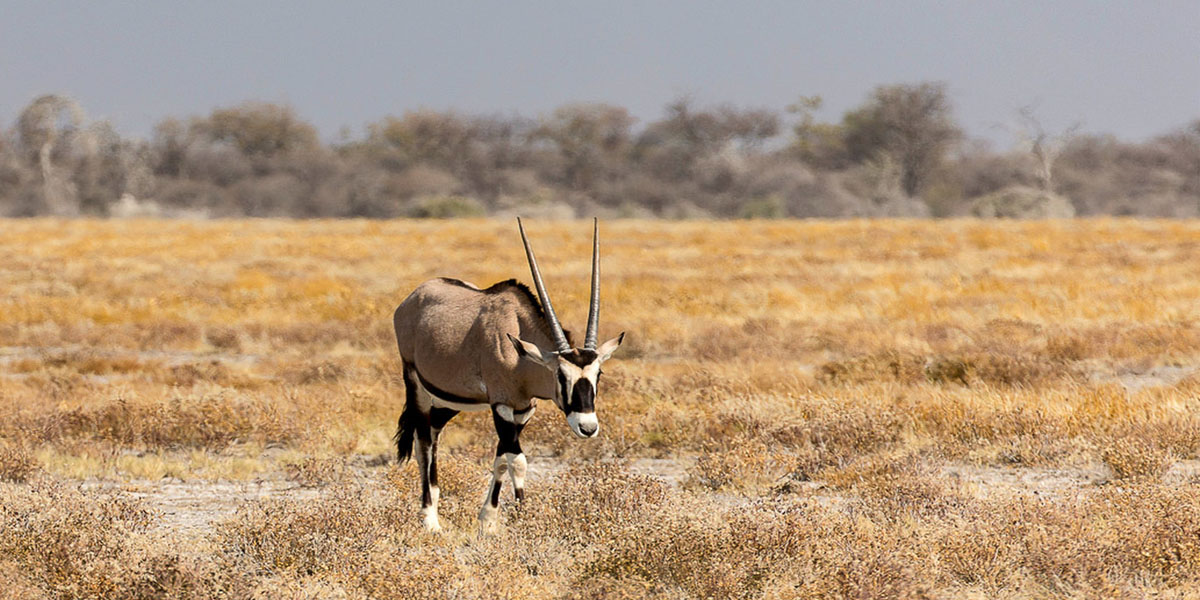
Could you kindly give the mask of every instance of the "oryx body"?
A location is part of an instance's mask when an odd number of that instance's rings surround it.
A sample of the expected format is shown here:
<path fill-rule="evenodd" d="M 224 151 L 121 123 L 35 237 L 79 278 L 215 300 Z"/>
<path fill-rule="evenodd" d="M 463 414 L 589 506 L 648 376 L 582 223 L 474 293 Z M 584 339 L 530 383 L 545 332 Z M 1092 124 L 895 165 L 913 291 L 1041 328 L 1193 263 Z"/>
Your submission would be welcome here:
<path fill-rule="evenodd" d="M 521 233 L 539 297 L 513 279 L 482 289 L 457 279 L 441 278 L 422 283 L 395 309 L 394 324 L 404 371 L 406 402 L 396 437 L 399 460 L 406 460 L 413 451 L 414 439 L 422 484 L 422 519 L 428 529 L 439 530 L 436 452 L 438 435 L 447 422 L 462 411 L 491 411 L 498 439 L 491 481 L 480 512 L 481 525 L 488 528 L 495 522 L 503 475 L 510 472 L 516 498 L 522 500 L 526 461 L 519 444 L 520 431 L 532 416 L 538 399 L 551 399 L 562 410 L 572 431 L 579 437 L 593 437 L 599 432 L 594 406 L 600 366 L 620 344 L 623 334 L 597 347 L 599 287 L 598 242 L 594 238 L 592 300 L 585 347 L 575 349 L 557 321 L 522 226 Z"/>

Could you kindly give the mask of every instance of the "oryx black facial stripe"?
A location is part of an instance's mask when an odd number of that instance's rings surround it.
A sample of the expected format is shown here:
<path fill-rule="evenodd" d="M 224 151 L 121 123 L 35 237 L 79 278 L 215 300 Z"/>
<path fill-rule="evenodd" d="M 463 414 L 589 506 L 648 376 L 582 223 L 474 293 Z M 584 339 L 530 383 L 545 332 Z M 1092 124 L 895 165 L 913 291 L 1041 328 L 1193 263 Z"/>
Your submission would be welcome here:
<path fill-rule="evenodd" d="M 561 399 L 563 412 L 569 411 L 568 407 L 570 399 L 569 383 L 566 376 L 562 371 L 558 371 L 557 373 L 559 388 L 559 396 Z"/>
<path fill-rule="evenodd" d="M 585 378 L 582 378 L 575 383 L 572 393 L 571 404 L 571 410 L 576 412 L 587 413 L 594 412 L 594 405 L 595 391 L 591 381 Z"/>

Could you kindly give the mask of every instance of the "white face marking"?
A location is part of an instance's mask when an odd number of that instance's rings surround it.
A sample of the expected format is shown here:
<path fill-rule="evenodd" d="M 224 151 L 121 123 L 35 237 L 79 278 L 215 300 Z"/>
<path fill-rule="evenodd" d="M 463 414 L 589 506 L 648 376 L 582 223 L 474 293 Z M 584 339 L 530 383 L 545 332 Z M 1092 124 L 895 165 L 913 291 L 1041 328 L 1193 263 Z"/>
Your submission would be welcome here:
<path fill-rule="evenodd" d="M 574 364 L 568 361 L 560 359 L 560 370 L 566 375 L 569 382 L 577 381 L 582 375 L 582 369 Z"/>
<path fill-rule="evenodd" d="M 589 364 L 582 369 L 582 376 L 588 378 L 594 385 L 597 380 L 600 368 L 600 361 L 598 360 Z"/>
<path fill-rule="evenodd" d="M 583 413 L 577 412 L 571 412 L 567 417 L 567 421 L 570 428 L 579 438 L 588 438 L 593 437 L 598 434 L 599 427 L 597 418 L 594 412 Z M 586 434 L 584 430 L 591 432 Z"/>

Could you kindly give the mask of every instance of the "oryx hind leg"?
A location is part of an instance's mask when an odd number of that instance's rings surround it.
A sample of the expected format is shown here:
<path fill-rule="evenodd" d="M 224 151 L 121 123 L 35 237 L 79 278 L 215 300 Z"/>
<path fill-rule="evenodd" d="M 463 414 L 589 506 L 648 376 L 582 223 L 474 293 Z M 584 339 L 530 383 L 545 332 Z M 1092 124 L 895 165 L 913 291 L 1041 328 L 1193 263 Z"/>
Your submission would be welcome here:
<path fill-rule="evenodd" d="M 435 463 L 434 445 L 430 422 L 427 414 L 424 419 L 418 424 L 416 432 L 417 444 L 416 450 L 418 466 L 421 478 L 421 518 L 426 529 L 430 531 L 440 531 L 441 527 L 438 518 L 438 499 L 440 494 L 435 482 L 436 478 L 432 473 Z"/>
<path fill-rule="evenodd" d="M 433 408 L 430 412 L 430 426 L 431 440 L 430 457 L 428 469 L 428 477 L 430 494 L 435 514 L 440 496 L 440 490 L 438 481 L 437 458 L 438 440 L 442 429 L 459 412 L 450 409 L 440 408 Z"/>
<path fill-rule="evenodd" d="M 405 449 L 404 444 L 409 443 L 415 438 L 415 451 L 421 482 L 421 502 L 420 517 L 426 529 L 435 532 L 441 529 L 438 514 L 438 503 L 440 492 L 437 486 L 436 469 L 436 440 L 433 421 L 435 417 L 431 394 L 421 385 L 414 366 L 406 363 L 404 372 L 407 398 L 405 411 L 400 420 L 401 433 L 398 434 L 398 450 L 403 460 Z M 439 423 L 438 430 L 452 415 L 448 417 L 438 414 Z"/>

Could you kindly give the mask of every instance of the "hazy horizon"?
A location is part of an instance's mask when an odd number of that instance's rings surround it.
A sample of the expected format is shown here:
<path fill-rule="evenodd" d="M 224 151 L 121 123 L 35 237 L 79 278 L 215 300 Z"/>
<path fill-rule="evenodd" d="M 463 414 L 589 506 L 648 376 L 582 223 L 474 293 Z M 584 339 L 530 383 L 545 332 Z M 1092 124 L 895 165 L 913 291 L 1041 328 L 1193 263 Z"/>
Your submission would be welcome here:
<path fill-rule="evenodd" d="M 660 117 L 669 101 L 688 94 L 700 105 L 728 104 L 781 110 L 803 95 L 820 95 L 826 100 L 819 119 L 833 121 L 863 101 L 874 86 L 900 82 L 946 81 L 957 118 L 969 135 L 1007 146 L 1013 138 L 1001 125 L 1013 122 L 1018 108 L 1032 104 L 1048 131 L 1080 122 L 1085 133 L 1108 133 L 1133 142 L 1166 133 L 1200 117 L 1200 2 L 1098 3 L 1072 0 L 1056 2 L 756 3 L 752 5 L 621 1 L 600 6 L 537 2 L 478 4 L 460 2 L 405 6 L 371 2 L 337 4 L 262 2 L 247 6 L 232 2 L 75 6 L 60 2 L 4 3 L 0 34 L 0 120 L 7 129 L 33 97 L 56 92 L 76 99 L 93 119 L 107 119 L 123 135 L 146 137 L 161 119 L 208 114 L 212 109 L 253 100 L 288 104 L 330 140 L 345 130 L 358 137 L 369 122 L 417 108 L 538 116 L 571 102 L 604 102 L 627 107 L 642 125 Z"/>

